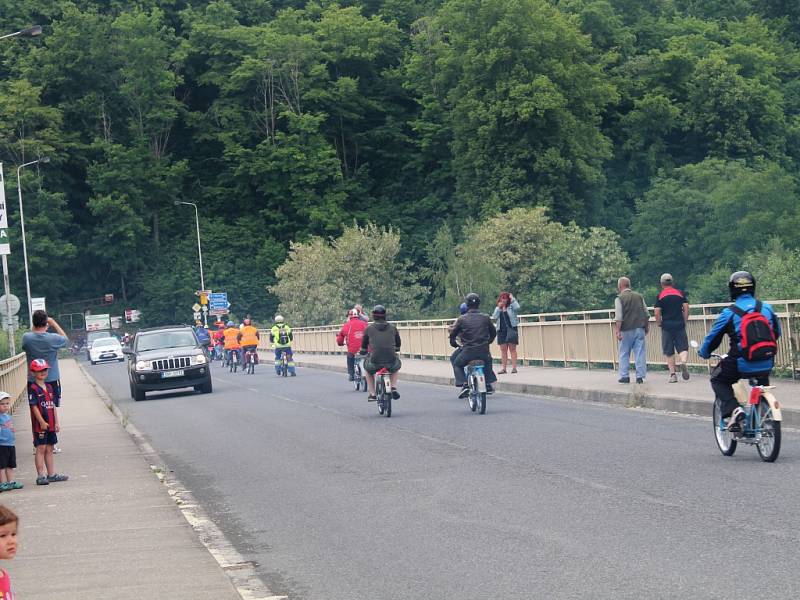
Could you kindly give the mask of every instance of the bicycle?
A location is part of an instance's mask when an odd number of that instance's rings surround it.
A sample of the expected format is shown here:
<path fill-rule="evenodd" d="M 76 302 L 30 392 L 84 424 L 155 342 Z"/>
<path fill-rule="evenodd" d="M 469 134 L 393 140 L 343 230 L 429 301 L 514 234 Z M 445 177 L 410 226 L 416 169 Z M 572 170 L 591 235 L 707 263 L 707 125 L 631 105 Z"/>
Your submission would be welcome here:
<path fill-rule="evenodd" d="M 354 366 L 354 382 L 355 391 L 362 391 L 366 392 L 368 388 L 366 378 L 364 375 L 362 367 L 363 365 L 363 358 L 356 358 Z"/>
<path fill-rule="evenodd" d="M 215 344 L 213 350 L 212 360 L 219 360 L 225 367 L 225 354 L 223 348 L 223 344 Z"/>
<path fill-rule="evenodd" d="M 770 393 L 774 386 L 766 385 L 759 385 L 755 378 L 748 378 L 749 392 L 742 379 L 733 385 L 734 393 L 739 404 L 744 412 L 744 418 L 736 429 L 730 429 L 722 417 L 722 403 L 719 398 L 715 398 L 712 415 L 716 443 L 721 453 L 728 457 L 734 454 L 739 443 L 755 445 L 762 462 L 774 462 L 778 458 L 781 446 L 781 427 L 782 415 L 779 401 Z M 712 359 L 724 360 L 727 355 L 711 354 Z M 697 342 L 691 341 L 692 347 L 697 348 Z"/>
<path fill-rule="evenodd" d="M 229 366 L 229 371 L 232 373 L 236 373 L 238 368 L 239 362 L 239 350 L 228 350 L 229 358 L 228 356 Z"/>
<path fill-rule="evenodd" d="M 280 372 L 280 376 L 287 377 L 288 373 L 288 364 L 289 360 L 288 357 L 288 353 L 284 351 L 281 356 Z"/>
<path fill-rule="evenodd" d="M 257 350 L 248 350 L 245 352 L 244 363 L 244 371 L 248 374 L 254 374 L 254 370 L 256 362 L 257 356 Z"/>
<path fill-rule="evenodd" d="M 484 372 L 484 362 L 480 360 L 473 360 L 468 363 L 464 370 L 469 388 L 469 393 L 467 397 L 469 406 L 472 412 L 478 412 L 485 415 L 487 403 L 487 390 Z"/>
<path fill-rule="evenodd" d="M 392 411 L 392 395 L 390 374 L 387 368 L 381 368 L 375 375 L 375 380 L 376 396 L 379 414 L 387 417 L 391 417 Z"/>

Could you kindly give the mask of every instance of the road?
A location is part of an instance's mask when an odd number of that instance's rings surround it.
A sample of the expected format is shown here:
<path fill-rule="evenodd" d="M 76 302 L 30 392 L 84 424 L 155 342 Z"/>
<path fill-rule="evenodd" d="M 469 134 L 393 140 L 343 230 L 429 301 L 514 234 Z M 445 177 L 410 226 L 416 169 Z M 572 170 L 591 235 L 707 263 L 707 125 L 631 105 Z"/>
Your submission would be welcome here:
<path fill-rule="evenodd" d="M 559 400 L 500 394 L 490 398 L 486 416 L 471 414 L 450 388 L 402 382 L 392 419 L 381 418 L 366 397 L 351 390 L 343 375 L 302 368 L 297 378 L 279 378 L 264 364 L 253 377 L 214 370 L 214 394 L 169 393 L 136 403 L 130 400 L 124 364 L 107 364 L 87 368 L 149 440 L 246 558 L 253 561 L 272 590 L 294 599 L 317 600 L 604 598 L 706 598 L 747 597 L 796 598 L 800 593 L 798 435 L 789 431 L 778 463 L 762 464 L 753 448 L 741 446 L 733 458 L 722 458 L 714 444 L 710 420 Z"/>

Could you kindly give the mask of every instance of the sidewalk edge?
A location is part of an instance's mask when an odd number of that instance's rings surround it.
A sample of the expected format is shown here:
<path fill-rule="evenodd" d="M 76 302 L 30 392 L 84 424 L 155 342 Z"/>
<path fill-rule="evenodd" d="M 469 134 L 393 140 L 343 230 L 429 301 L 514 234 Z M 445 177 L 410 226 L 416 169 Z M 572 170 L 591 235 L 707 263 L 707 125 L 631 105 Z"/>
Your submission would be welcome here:
<path fill-rule="evenodd" d="M 287 596 L 273 594 L 256 573 L 254 562 L 245 560 L 196 500 L 193 495 L 169 469 L 165 467 L 166 463 L 138 429 L 128 421 L 128 416 L 122 412 L 99 383 L 95 380 L 82 363 L 76 360 L 77 365 L 101 400 L 117 419 L 122 427 L 131 437 L 143 456 L 152 457 L 154 464 L 149 465 L 155 475 L 165 486 L 167 492 L 206 549 L 213 557 L 227 577 L 242 600 L 287 600 Z"/>
<path fill-rule="evenodd" d="M 649 394 L 645 391 L 641 391 L 634 385 L 630 391 L 614 391 L 572 388 L 542 384 L 525 384 L 502 382 L 496 382 L 495 387 L 498 392 L 507 392 L 519 394 L 558 397 L 583 402 L 610 404 L 631 408 L 641 408 L 697 416 L 710 416 L 712 404 L 711 400 L 703 400 L 671 397 Z M 402 371 L 402 380 L 448 386 L 454 386 L 453 377 L 414 374 Z M 296 365 L 334 372 L 347 372 L 344 365 L 333 365 L 315 362 L 311 359 L 298 359 Z M 797 429 L 800 428 L 800 411 L 782 408 L 783 426 Z"/>

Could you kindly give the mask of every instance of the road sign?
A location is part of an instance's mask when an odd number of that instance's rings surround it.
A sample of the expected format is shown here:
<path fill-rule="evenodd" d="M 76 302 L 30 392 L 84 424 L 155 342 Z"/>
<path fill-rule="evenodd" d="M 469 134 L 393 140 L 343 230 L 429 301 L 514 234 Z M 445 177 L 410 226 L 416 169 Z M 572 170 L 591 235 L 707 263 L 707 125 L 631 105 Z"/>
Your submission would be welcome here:
<path fill-rule="evenodd" d="M 197 293 L 198 297 L 199 295 L 201 305 L 207 305 L 209 300 L 209 296 L 213 293 L 212 292 L 211 290 L 202 290 Z"/>
<path fill-rule="evenodd" d="M 195 321 L 201 321 L 202 319 L 202 313 L 198 312 L 194 312 L 193 317 Z"/>
<path fill-rule="evenodd" d="M 0 229 L 5 230 L 9 228 L 8 221 L 7 210 L 4 187 L 4 180 L 1 169 L 0 172 L 0 185 L 0 195 Z"/>
<path fill-rule="evenodd" d="M 31 311 L 41 310 L 46 311 L 46 307 L 45 300 L 47 300 L 43 297 L 33 298 L 32 296 L 31 301 Z"/>
<path fill-rule="evenodd" d="M 209 304 L 212 314 L 217 314 L 213 311 L 218 311 L 222 310 L 226 312 L 230 305 L 227 298 L 227 293 L 223 292 L 215 292 L 208 295 Z"/>
<path fill-rule="evenodd" d="M 140 320 L 141 315 L 140 311 L 133 309 L 125 309 L 125 319 L 126 323 L 137 322 Z"/>
<path fill-rule="evenodd" d="M 0 319 L 0 325 L 3 330 L 8 330 L 9 326 L 9 318 L 3 315 Z M 19 316 L 14 314 L 11 318 L 11 323 L 14 330 L 19 330 Z"/>
<path fill-rule="evenodd" d="M 111 318 L 109 314 L 98 314 L 96 315 L 85 315 L 85 327 L 86 331 L 99 331 L 111 329 Z"/>
<path fill-rule="evenodd" d="M 0 229 L 0 255 L 8 255 L 11 253 L 10 248 L 10 244 L 7 229 Z"/>
<path fill-rule="evenodd" d="M 9 295 L 10 303 L 11 314 L 15 315 L 19 312 L 21 304 L 19 298 L 12 294 Z M 7 316 L 7 306 L 6 295 L 2 295 L 4 296 L 0 296 L 0 314 Z"/>
<path fill-rule="evenodd" d="M 226 308 L 224 309 L 212 309 L 208 312 L 213 316 L 220 316 L 228 314 L 228 309 Z"/>
<path fill-rule="evenodd" d="M 202 308 L 202 312 L 204 313 L 208 313 L 208 305 L 203 305 Z"/>
<path fill-rule="evenodd" d="M 192 305 L 192 310 L 196 313 L 201 310 L 201 306 L 197 303 L 196 303 Z"/>

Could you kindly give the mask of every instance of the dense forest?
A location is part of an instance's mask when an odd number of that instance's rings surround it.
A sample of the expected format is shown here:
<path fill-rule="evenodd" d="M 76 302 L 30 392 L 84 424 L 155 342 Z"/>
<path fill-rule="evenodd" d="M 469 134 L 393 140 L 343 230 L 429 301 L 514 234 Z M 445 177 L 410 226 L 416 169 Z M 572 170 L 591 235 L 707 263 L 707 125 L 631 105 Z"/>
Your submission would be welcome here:
<path fill-rule="evenodd" d="M 671 271 L 694 302 L 724 300 L 726 277 L 732 266 L 752 268 L 766 296 L 800 296 L 800 3 L 792 0 L 355 0 L 338 2 L 294 0 L 150 0 L 130 1 L 0 0 L 0 35 L 38 22 L 43 36 L 0 40 L 0 150 L 11 217 L 11 289 L 25 298 L 16 196 L 16 166 L 46 156 L 51 161 L 22 170 L 32 296 L 45 296 L 53 313 L 82 299 L 115 293 L 116 309 L 139 308 L 149 322 L 186 321 L 199 283 L 194 211 L 176 200 L 198 204 L 207 288 L 229 292 L 233 313 L 268 320 L 279 305 L 305 323 L 324 321 L 352 301 L 374 302 L 387 290 L 397 314 L 450 314 L 465 284 L 489 293 L 512 286 L 528 311 L 603 307 L 613 294 L 617 275 L 630 274 L 637 288 L 653 291 L 660 272 Z M 378 284 L 364 282 L 380 270 Z"/>

